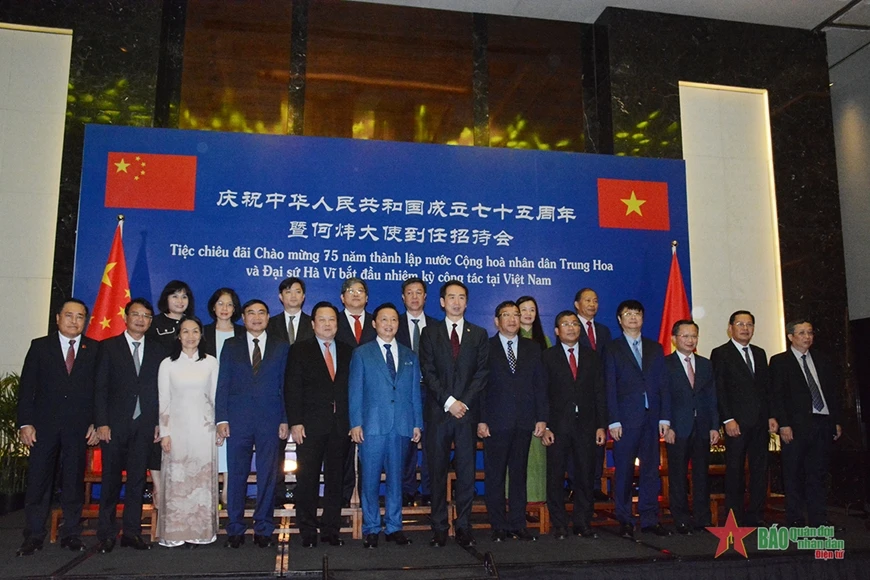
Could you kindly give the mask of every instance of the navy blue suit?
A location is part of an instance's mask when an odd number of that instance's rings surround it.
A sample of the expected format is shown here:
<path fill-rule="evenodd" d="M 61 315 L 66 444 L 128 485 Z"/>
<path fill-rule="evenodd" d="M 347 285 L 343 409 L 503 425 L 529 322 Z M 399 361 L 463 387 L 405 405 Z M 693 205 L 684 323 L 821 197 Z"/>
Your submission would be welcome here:
<path fill-rule="evenodd" d="M 362 427 L 364 440 L 358 446 L 361 459 L 362 485 L 363 535 L 378 534 L 381 528 L 378 495 L 381 471 L 386 472 L 386 494 L 385 533 L 390 534 L 402 530 L 402 491 L 403 461 L 408 439 L 412 437 L 415 428 L 422 429 L 422 405 L 420 392 L 421 374 L 418 358 L 409 348 L 397 343 L 392 354 L 397 363 L 396 378 L 391 377 L 381 344 L 376 339 L 355 349 L 351 361 L 348 388 L 350 427 Z"/>
<path fill-rule="evenodd" d="M 642 528 L 658 524 L 659 458 L 659 421 L 670 420 L 670 399 L 666 384 L 665 362 L 661 346 L 658 342 L 642 337 L 642 370 L 639 366 L 625 335 L 610 342 L 605 352 L 605 376 L 609 425 L 619 422 L 622 427 L 622 436 L 613 446 L 616 479 L 614 494 L 617 518 L 621 524 L 633 524 L 631 491 L 635 459 L 640 458 L 640 486 L 638 506 Z"/>
<path fill-rule="evenodd" d="M 709 504 L 708 475 L 710 452 L 710 431 L 718 430 L 719 424 L 715 382 L 711 363 L 708 359 L 698 355 L 694 355 L 694 388 L 690 383 L 682 360 L 686 356 L 674 351 L 666 360 L 671 407 L 671 428 L 675 434 L 675 442 L 667 445 L 669 473 L 669 503 L 675 523 L 698 527 L 711 525 L 711 516 Z M 692 482 L 694 523 L 689 513 L 687 486 L 687 472 L 690 459 L 692 466 Z"/>
<path fill-rule="evenodd" d="M 254 533 L 269 537 L 274 530 L 273 517 L 273 499 L 276 482 L 276 454 L 281 451 L 277 435 L 280 424 L 287 423 L 283 396 L 285 372 L 289 349 L 288 343 L 264 334 L 267 340 L 258 372 L 254 374 L 246 336 L 226 339 L 222 351 L 216 396 L 215 423 L 229 422 L 231 436 L 226 440 L 228 460 L 227 498 L 229 522 L 226 527 L 228 536 L 242 535 L 245 531 L 244 510 L 247 483 L 254 446 L 256 447 L 257 505 L 254 514 Z"/>

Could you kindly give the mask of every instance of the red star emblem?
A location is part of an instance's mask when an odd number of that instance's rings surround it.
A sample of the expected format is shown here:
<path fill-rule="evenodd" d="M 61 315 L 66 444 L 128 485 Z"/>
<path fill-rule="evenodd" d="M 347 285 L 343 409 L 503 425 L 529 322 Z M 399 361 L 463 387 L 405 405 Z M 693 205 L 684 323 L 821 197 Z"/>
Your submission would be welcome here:
<path fill-rule="evenodd" d="M 744 543 L 745 537 L 755 531 L 756 527 L 738 527 L 734 517 L 733 510 L 729 510 L 729 514 L 727 518 L 725 526 L 719 527 L 706 527 L 707 530 L 719 538 L 719 542 L 715 556 L 717 558 L 728 550 L 729 545 L 733 544 L 735 550 L 745 558 L 749 558 Z"/>

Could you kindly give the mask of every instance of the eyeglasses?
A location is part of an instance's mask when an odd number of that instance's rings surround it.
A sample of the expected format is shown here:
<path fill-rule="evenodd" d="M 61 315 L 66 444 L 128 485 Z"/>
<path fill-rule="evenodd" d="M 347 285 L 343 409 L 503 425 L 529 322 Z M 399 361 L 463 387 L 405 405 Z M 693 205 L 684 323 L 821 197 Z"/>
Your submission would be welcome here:
<path fill-rule="evenodd" d="M 802 330 L 800 331 L 794 332 L 793 335 L 803 337 L 807 337 L 807 336 L 811 337 L 815 335 L 813 330 Z"/>
<path fill-rule="evenodd" d="M 688 334 L 684 334 L 682 335 L 677 335 L 677 338 L 680 338 L 686 340 L 693 339 L 697 340 L 699 335 L 695 334 L 694 335 Z"/>
<path fill-rule="evenodd" d="M 363 290 L 350 288 L 345 291 L 346 294 L 352 295 L 356 296 L 365 295 L 365 291 Z"/>
<path fill-rule="evenodd" d="M 634 311 L 626 311 L 621 314 L 621 317 L 626 318 L 633 318 L 631 317 L 641 318 L 643 317 L 643 313 L 638 312 Z"/>
<path fill-rule="evenodd" d="M 560 327 L 565 328 L 578 328 L 581 326 L 579 322 L 573 321 L 575 322 L 563 322 L 559 324 Z"/>
<path fill-rule="evenodd" d="M 150 314 L 139 312 L 131 312 L 127 315 L 134 318 L 140 318 L 148 320 L 153 318 L 154 317 Z"/>

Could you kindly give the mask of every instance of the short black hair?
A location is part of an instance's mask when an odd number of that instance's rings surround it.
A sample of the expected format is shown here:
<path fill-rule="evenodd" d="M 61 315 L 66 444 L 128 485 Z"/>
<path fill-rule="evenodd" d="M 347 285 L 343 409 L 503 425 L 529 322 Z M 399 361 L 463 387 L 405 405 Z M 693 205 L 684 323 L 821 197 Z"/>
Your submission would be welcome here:
<path fill-rule="evenodd" d="M 621 302 L 616 310 L 616 315 L 618 319 L 624 310 L 634 310 L 638 311 L 642 316 L 644 312 L 644 307 L 640 301 L 633 299 L 629 299 Z"/>
<path fill-rule="evenodd" d="M 207 305 L 208 313 L 215 322 L 217 319 L 214 309 L 221 296 L 225 294 L 230 295 L 234 310 L 231 316 L 231 321 L 236 322 L 241 318 L 242 310 L 239 297 L 233 289 L 227 287 L 223 287 L 216 290 L 209 299 Z"/>
<path fill-rule="evenodd" d="M 555 320 L 555 327 L 559 327 L 562 320 L 567 317 L 571 317 L 575 319 L 579 324 L 579 318 L 575 311 L 569 310 L 564 310 L 556 315 Z"/>
<path fill-rule="evenodd" d="M 80 299 L 71 297 L 71 298 L 66 299 L 60 304 L 56 310 L 56 315 L 60 315 L 62 313 L 65 306 L 70 303 L 74 303 L 82 306 L 85 310 L 85 318 L 88 319 L 89 315 L 89 309 L 87 305 Z"/>
<path fill-rule="evenodd" d="M 403 294 L 405 290 L 409 285 L 417 283 L 422 285 L 424 292 L 424 294 L 427 293 L 427 285 L 425 281 L 421 278 L 417 277 L 412 277 L 407 279 L 402 283 L 401 288 Z"/>
<path fill-rule="evenodd" d="M 135 304 L 139 304 L 148 309 L 152 316 L 154 313 L 154 309 L 152 305 L 148 300 L 143 297 L 134 298 L 127 303 L 124 310 L 125 315 L 129 315 L 129 311 L 131 307 Z"/>
<path fill-rule="evenodd" d="M 678 336 L 679 328 L 684 325 L 691 325 L 695 327 L 696 331 L 699 331 L 699 327 L 693 320 L 689 319 L 682 319 L 675 322 L 672 328 L 672 336 Z"/>
<path fill-rule="evenodd" d="M 188 298 L 188 307 L 183 313 L 185 317 L 194 316 L 194 296 L 192 291 L 187 283 L 179 280 L 171 280 L 164 288 L 158 300 L 157 306 L 160 312 L 165 314 L 169 311 L 168 302 L 168 297 L 177 292 L 183 290 L 186 294 Z"/>
<path fill-rule="evenodd" d="M 373 319 L 377 319 L 378 314 L 381 310 L 390 309 L 394 310 L 398 316 L 399 312 L 397 308 L 393 303 L 388 302 L 380 305 L 375 308 L 373 312 Z"/>
<path fill-rule="evenodd" d="M 787 322 L 785 327 L 786 329 L 786 334 L 790 335 L 794 334 L 795 328 L 797 325 L 804 324 L 810 324 L 812 327 L 812 322 L 805 318 L 798 318 L 800 319 L 795 319 Z"/>
<path fill-rule="evenodd" d="M 440 298 L 446 298 L 446 289 L 450 286 L 458 286 L 462 288 L 465 292 L 466 298 L 470 297 L 469 296 L 468 289 L 464 283 L 457 279 L 449 280 L 442 285 L 440 291 Z"/>
<path fill-rule="evenodd" d="M 326 301 L 320 301 L 314 305 L 311 311 L 311 318 L 314 319 L 318 310 L 322 308 L 328 308 L 332 310 L 338 319 L 339 314 L 339 310 L 335 305 L 330 302 Z"/>
<path fill-rule="evenodd" d="M 266 313 L 269 314 L 269 308 L 265 301 L 255 298 L 249 300 L 243 304 L 241 309 L 243 314 L 248 307 L 258 303 L 263 305 L 266 309 Z"/>
<path fill-rule="evenodd" d="M 352 277 L 345 280 L 342 285 L 341 290 L 341 294 L 344 294 L 352 285 L 357 283 L 362 285 L 366 296 L 369 294 L 368 289 L 366 282 L 362 279 L 358 277 Z"/>
<path fill-rule="evenodd" d="M 495 309 L 495 316 L 497 319 L 500 315 L 502 310 L 508 307 L 512 306 L 518 309 L 517 303 L 511 300 L 507 300 L 500 303 Z"/>
<path fill-rule="evenodd" d="M 583 293 L 589 291 L 595 293 L 597 298 L 597 292 L 593 289 L 589 287 L 584 287 L 577 291 L 575 295 L 574 302 L 579 302 Z"/>
<path fill-rule="evenodd" d="M 295 284 L 300 284 L 303 294 L 306 292 L 306 288 L 305 283 L 301 278 L 295 277 L 289 277 L 280 282 L 278 289 L 280 295 L 285 289 L 290 288 Z"/>
<path fill-rule="evenodd" d="M 737 316 L 742 315 L 749 315 L 753 324 L 755 323 L 755 317 L 750 311 L 746 310 L 739 310 L 734 312 L 730 316 L 729 321 L 729 325 L 733 325 L 735 321 Z"/>

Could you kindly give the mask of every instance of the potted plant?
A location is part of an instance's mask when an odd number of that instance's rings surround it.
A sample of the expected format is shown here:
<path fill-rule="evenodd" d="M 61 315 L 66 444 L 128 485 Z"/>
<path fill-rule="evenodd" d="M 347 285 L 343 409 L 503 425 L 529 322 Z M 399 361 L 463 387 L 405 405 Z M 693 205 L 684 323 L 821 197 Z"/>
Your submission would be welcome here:
<path fill-rule="evenodd" d="M 24 498 L 26 486 L 27 467 L 29 450 L 19 439 L 17 420 L 17 411 L 20 377 L 14 373 L 0 377 L 0 515 L 20 509 L 24 506 Z"/>

